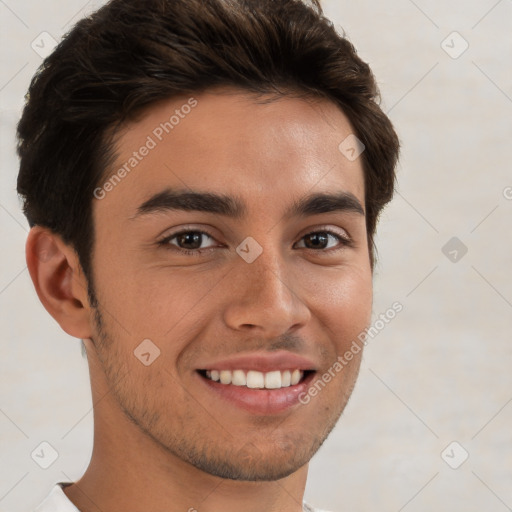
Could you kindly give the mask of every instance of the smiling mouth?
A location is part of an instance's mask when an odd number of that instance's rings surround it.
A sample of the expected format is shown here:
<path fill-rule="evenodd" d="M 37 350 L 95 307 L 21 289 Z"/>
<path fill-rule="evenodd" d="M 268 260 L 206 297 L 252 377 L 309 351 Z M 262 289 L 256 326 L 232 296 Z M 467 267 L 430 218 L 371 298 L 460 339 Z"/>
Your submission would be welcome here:
<path fill-rule="evenodd" d="M 279 370 L 264 372 L 251 370 L 247 371 L 243 370 L 198 370 L 199 374 L 206 379 L 228 386 L 235 386 L 244 387 L 252 389 L 264 389 L 268 390 L 285 388 L 297 385 L 304 381 L 314 370 L 307 370 L 292 369 L 283 371 Z"/>

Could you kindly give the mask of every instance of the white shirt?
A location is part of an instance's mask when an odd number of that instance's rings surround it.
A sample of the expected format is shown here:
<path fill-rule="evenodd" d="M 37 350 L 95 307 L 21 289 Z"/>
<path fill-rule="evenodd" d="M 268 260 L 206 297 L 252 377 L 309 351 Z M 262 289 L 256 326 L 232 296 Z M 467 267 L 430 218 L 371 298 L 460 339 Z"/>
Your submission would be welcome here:
<path fill-rule="evenodd" d="M 62 490 L 62 486 L 67 486 L 73 482 L 58 482 L 51 490 L 45 498 L 32 512 L 80 512 L 78 508 L 72 503 Z M 312 508 L 304 502 L 304 512 L 328 512 Z"/>
<path fill-rule="evenodd" d="M 45 498 L 32 512 L 80 512 L 64 493 L 62 489 L 62 485 L 67 486 L 72 482 L 58 482 L 51 490 Z"/>

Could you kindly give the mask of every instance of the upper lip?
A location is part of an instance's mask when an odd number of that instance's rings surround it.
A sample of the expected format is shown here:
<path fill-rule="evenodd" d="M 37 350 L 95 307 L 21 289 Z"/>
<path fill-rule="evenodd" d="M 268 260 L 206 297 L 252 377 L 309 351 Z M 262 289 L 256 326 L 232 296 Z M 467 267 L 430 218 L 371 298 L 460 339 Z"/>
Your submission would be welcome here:
<path fill-rule="evenodd" d="M 311 360 L 290 352 L 284 351 L 276 352 L 258 352 L 239 355 L 224 359 L 210 362 L 199 368 L 201 370 L 235 370 L 239 369 L 248 371 L 252 370 L 256 371 L 265 372 L 276 370 L 280 371 L 297 369 L 302 370 L 315 370 L 315 365 Z"/>

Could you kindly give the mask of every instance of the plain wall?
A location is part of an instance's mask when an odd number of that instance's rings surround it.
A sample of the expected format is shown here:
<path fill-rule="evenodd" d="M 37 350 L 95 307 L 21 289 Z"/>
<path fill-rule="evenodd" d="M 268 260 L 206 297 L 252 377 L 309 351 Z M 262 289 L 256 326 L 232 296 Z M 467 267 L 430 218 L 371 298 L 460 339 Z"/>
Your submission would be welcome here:
<path fill-rule="evenodd" d="M 376 240 L 379 249 L 374 281 L 374 321 L 397 300 L 404 308 L 368 342 L 355 391 L 339 423 L 311 463 L 305 498 L 315 506 L 335 511 L 404 511 L 461 510 L 468 512 L 501 512 L 512 509 L 512 272 L 512 144 L 512 2 L 494 0 L 474 2 L 391 0 L 387 2 L 324 0 L 325 13 L 343 30 L 375 72 L 382 94 L 382 105 L 396 126 L 402 145 L 396 197 L 382 215 Z M 0 95 L 1 120 L 0 235 L 2 242 L 0 277 L 0 511 L 28 511 L 41 501 L 56 481 L 77 480 L 86 469 L 91 455 L 93 421 L 87 361 L 81 357 L 80 341 L 65 334 L 39 303 L 26 267 L 24 249 L 28 228 L 15 192 L 18 167 L 14 136 L 28 84 L 42 58 L 30 46 L 45 31 L 58 40 L 79 18 L 103 3 L 80 0 L 50 0 L 39 2 L 5 0 L 0 5 L 2 29 Z M 57 449 L 59 457 L 47 470 L 40 468 L 30 455 L 45 440 Z M 453 469 L 464 453 L 470 456 L 458 469 Z"/>

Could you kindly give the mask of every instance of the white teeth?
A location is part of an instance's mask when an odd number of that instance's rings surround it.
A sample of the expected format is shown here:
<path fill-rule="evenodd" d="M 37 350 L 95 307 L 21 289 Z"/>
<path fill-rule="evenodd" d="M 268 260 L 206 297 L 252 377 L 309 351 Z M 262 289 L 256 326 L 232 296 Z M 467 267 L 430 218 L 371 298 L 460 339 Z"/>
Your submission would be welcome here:
<path fill-rule="evenodd" d="M 207 370 L 206 373 L 207 378 L 227 385 L 244 386 L 254 389 L 278 389 L 298 384 L 305 373 L 298 369 L 292 371 L 288 370 L 282 371 L 277 370 L 264 373 L 252 370 L 247 372 L 243 370 Z"/>
<path fill-rule="evenodd" d="M 265 388 L 270 389 L 274 389 L 281 388 L 281 372 L 279 371 L 272 371 L 274 372 L 269 372 L 265 374 Z"/>
<path fill-rule="evenodd" d="M 247 384 L 247 380 L 244 371 L 240 370 L 236 370 L 232 372 L 232 378 L 231 382 L 233 385 L 240 386 L 244 386 Z"/>
<path fill-rule="evenodd" d="M 252 388 L 263 388 L 265 387 L 264 380 L 264 375 L 262 372 L 254 371 L 251 371 L 247 372 L 247 387 Z"/>
<path fill-rule="evenodd" d="M 223 384 L 230 384 L 232 380 L 232 372 L 227 370 L 224 370 L 220 371 L 220 382 Z"/>

